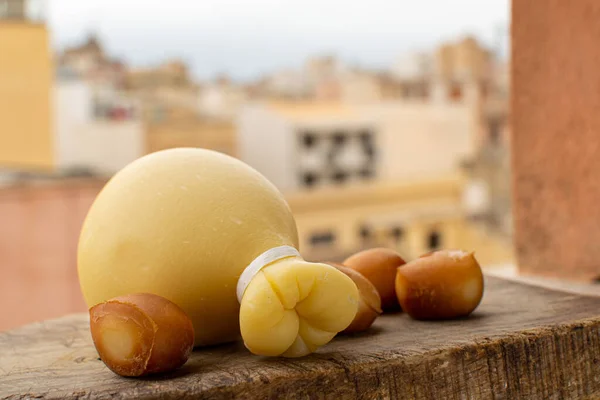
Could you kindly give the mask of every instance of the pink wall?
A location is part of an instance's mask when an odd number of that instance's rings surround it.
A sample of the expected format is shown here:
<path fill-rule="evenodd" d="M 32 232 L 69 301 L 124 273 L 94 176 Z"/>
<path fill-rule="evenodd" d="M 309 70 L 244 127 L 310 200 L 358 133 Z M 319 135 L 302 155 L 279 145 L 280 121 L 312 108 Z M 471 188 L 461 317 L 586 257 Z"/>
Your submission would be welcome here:
<path fill-rule="evenodd" d="M 591 280 L 600 278 L 600 178 L 600 44 L 600 0 L 559 1 L 513 0 L 512 5 L 512 112 L 513 203 L 515 230 L 515 242 L 520 272 L 529 275 L 545 275 L 557 278 Z"/>
<path fill-rule="evenodd" d="M 105 182 L 97 181 L 71 180 L 67 181 L 28 185 L 0 189 L 0 331 L 38 320 L 57 317 L 67 313 L 85 311 L 86 309 L 78 286 L 76 264 L 76 249 L 80 227 L 91 204 Z"/>

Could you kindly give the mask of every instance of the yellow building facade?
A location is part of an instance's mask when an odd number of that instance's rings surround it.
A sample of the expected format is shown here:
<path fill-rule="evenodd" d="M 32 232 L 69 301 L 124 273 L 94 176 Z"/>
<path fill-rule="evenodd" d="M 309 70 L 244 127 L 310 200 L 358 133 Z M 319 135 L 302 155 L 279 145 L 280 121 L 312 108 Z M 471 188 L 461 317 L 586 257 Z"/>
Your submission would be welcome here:
<path fill-rule="evenodd" d="M 376 181 L 357 186 L 323 188 L 317 191 L 302 191 L 294 193 L 287 193 L 286 197 L 295 216 L 299 230 L 301 247 L 304 255 L 312 259 L 331 257 L 341 259 L 354 252 L 366 248 L 381 246 L 395 248 L 409 259 L 434 249 L 442 247 L 457 247 L 460 243 L 460 226 L 463 219 L 461 208 L 461 198 L 463 182 L 459 176 L 447 176 L 426 180 L 395 182 L 386 182 Z"/>
<path fill-rule="evenodd" d="M 368 248 L 379 247 L 395 248 L 408 261 L 435 249 L 452 248 L 476 251 L 478 260 L 485 266 L 510 262 L 512 258 L 512 246 L 505 239 L 492 235 L 469 218 L 465 203 L 465 192 L 468 182 L 460 167 L 462 160 L 472 154 L 474 133 L 478 126 L 471 104 L 441 103 L 424 104 L 407 101 L 357 105 L 334 103 L 271 102 L 246 107 L 240 117 L 238 127 L 238 142 L 241 158 L 269 178 L 284 194 L 296 219 L 302 256 L 313 261 L 341 261 L 352 253 Z"/>
<path fill-rule="evenodd" d="M 52 60 L 47 29 L 43 24 L 34 23 L 21 19 L 0 19 L 0 168 L 26 170 L 51 170 L 54 166 L 54 153 L 52 131 L 52 114 L 51 93 L 53 74 Z"/>
<path fill-rule="evenodd" d="M 451 248 L 473 250 L 482 265 L 489 266 L 508 263 L 513 260 L 511 243 L 504 237 L 491 235 L 488 231 L 467 219 L 462 208 L 462 196 L 466 180 L 461 175 L 448 175 L 433 179 L 390 183 L 376 182 L 360 187 L 333 188 L 310 192 L 288 193 L 286 197 L 295 216 L 299 232 L 301 253 L 308 259 L 316 261 L 341 261 L 352 253 L 368 248 L 383 247 L 396 249 L 407 261 L 430 251 L 441 248 Z"/>

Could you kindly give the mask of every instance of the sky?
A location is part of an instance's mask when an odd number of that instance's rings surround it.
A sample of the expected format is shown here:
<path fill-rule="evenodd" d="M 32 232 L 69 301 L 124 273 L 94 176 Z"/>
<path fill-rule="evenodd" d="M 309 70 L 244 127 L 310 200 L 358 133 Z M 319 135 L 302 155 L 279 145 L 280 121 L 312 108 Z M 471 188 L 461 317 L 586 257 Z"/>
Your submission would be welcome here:
<path fill-rule="evenodd" d="M 197 79 L 210 79 L 220 74 L 226 74 L 237 80 L 251 80 L 281 68 L 298 68 L 310 55 L 333 54 L 350 64 L 369 68 L 386 69 L 407 52 L 433 49 L 440 41 L 454 40 L 466 34 L 474 34 L 489 46 L 499 47 L 506 54 L 509 18 L 509 0 L 214 0 L 47 0 L 45 11 L 54 48 L 58 50 L 82 42 L 92 31 L 98 35 L 110 54 L 135 66 L 155 65 L 169 58 L 178 58 L 187 61 Z"/>

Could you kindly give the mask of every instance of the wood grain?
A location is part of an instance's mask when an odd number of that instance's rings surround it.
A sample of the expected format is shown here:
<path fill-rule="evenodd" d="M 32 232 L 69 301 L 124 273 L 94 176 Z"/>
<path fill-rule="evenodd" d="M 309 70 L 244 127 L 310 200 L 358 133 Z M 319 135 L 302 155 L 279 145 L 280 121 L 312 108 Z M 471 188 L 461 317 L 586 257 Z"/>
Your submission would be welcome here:
<path fill-rule="evenodd" d="M 414 321 L 403 314 L 387 315 L 379 319 L 369 332 L 352 336 L 339 337 L 315 354 L 301 359 L 264 358 L 251 355 L 239 343 L 197 350 L 182 369 L 161 378 L 135 379 L 120 378 L 108 370 L 98 358 L 90 339 L 86 315 L 78 314 L 35 324 L 0 334 L 0 397 L 12 399 L 30 398 L 155 399 L 303 398 L 368 399 L 377 398 L 420 399 L 563 399 L 600 398 L 600 297 L 589 297 L 554 291 L 487 276 L 484 300 L 474 315 L 464 320 L 437 322 Z"/>

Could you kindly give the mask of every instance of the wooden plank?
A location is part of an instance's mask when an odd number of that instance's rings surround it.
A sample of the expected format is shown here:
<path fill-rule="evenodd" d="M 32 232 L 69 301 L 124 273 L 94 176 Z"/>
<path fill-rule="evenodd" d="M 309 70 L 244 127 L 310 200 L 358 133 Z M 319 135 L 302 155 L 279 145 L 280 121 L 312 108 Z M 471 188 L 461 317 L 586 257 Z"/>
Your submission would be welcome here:
<path fill-rule="evenodd" d="M 110 372 L 98 358 L 89 336 L 87 316 L 79 314 L 35 324 L 0 334 L 0 397 L 73 399 L 83 397 L 96 399 L 111 398 L 125 399 L 226 398 L 367 398 L 463 399 L 467 398 L 524 399 L 600 398 L 600 297 L 589 297 L 556 291 L 486 276 L 486 294 L 477 312 L 469 318 L 455 321 L 435 322 L 414 321 L 403 314 L 387 315 L 379 319 L 369 332 L 352 336 L 339 337 L 315 354 L 299 359 L 264 358 L 251 355 L 238 343 L 197 350 L 182 369 L 161 378 L 133 379 L 121 378 Z"/>

